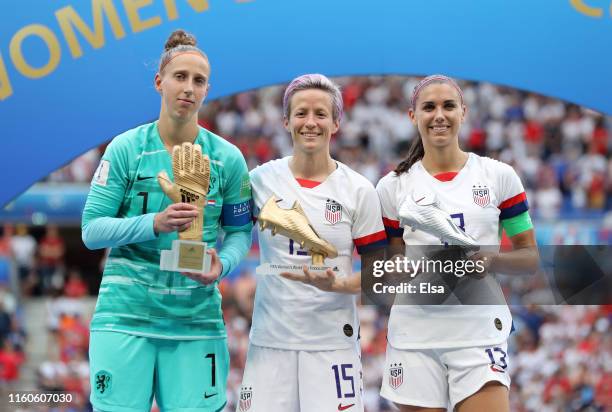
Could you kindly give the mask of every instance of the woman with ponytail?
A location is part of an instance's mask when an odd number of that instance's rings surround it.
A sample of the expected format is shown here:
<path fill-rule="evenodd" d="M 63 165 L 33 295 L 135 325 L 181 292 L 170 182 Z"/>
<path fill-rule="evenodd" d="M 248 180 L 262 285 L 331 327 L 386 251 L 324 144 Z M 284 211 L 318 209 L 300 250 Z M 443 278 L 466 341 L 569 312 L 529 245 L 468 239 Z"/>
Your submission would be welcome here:
<path fill-rule="evenodd" d="M 197 47 L 195 37 L 178 29 L 167 40 L 153 84 L 162 99 L 159 120 L 129 130 L 114 138 L 108 146 L 93 179 L 83 214 L 82 239 L 89 249 L 111 248 L 104 270 L 97 304 L 90 326 L 91 403 L 96 411 L 149 411 L 154 396 L 162 411 L 219 411 L 225 406 L 229 359 L 218 284 L 248 252 L 251 240 L 250 185 L 246 163 L 238 148 L 198 125 L 198 112 L 209 90 L 210 65 L 206 54 Z M 219 253 L 212 249 L 207 252 L 211 258 L 210 272 L 203 274 L 181 273 L 160 270 L 160 251 L 169 249 L 179 233 L 192 227 L 203 228 L 200 240 L 214 246 L 221 229 L 225 234 Z M 186 159 L 198 157 L 199 151 L 210 159 L 210 177 L 193 183 L 209 190 L 203 206 L 197 206 L 184 196 L 183 202 L 175 203 L 163 192 L 157 179 L 173 180 L 173 150 L 174 146 L 182 146 Z"/>
<path fill-rule="evenodd" d="M 456 283 L 455 290 L 474 282 L 486 283 L 495 296 L 503 296 L 498 283 L 489 274 L 496 273 L 514 274 L 534 272 L 538 265 L 538 253 L 524 189 L 518 176 L 511 167 L 498 161 L 463 151 L 459 146 L 459 130 L 467 113 L 462 91 L 454 80 L 441 74 L 423 78 L 413 91 L 409 116 L 419 133 L 412 145 L 407 158 L 377 184 L 377 190 L 381 203 L 384 223 L 391 245 L 404 245 L 408 254 L 418 246 L 429 245 L 444 249 L 449 244 L 471 250 L 480 249 L 468 259 L 484 270 L 463 277 L 456 268 L 450 275 Z M 506 304 L 439 305 L 425 304 L 397 304 L 392 307 L 388 327 L 388 343 L 381 395 L 398 405 L 402 412 L 440 412 L 452 409 L 461 412 L 494 411 L 505 412 L 509 410 L 509 386 L 507 341 L 512 325 L 510 313 Z M 512 242 L 512 251 L 500 253 L 499 247 L 502 228 Z"/>

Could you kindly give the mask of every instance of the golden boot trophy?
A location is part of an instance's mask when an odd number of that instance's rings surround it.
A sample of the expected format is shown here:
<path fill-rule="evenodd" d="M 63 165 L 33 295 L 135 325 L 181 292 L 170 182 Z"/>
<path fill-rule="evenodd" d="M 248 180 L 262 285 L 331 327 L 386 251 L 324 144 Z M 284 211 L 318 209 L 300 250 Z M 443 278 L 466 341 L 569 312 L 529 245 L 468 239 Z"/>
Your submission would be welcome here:
<path fill-rule="evenodd" d="M 296 199 L 291 209 L 283 209 L 278 206 L 278 200 L 273 194 L 266 202 L 262 208 L 257 219 L 262 231 L 269 227 L 273 235 L 280 234 L 289 238 L 296 242 L 312 256 L 311 265 L 308 270 L 314 270 L 323 271 L 328 268 L 323 265 L 326 258 L 336 258 L 338 255 L 336 248 L 327 241 L 320 237 L 310 223 L 304 211 Z M 263 264 L 257 268 L 257 272 L 270 274 L 275 273 L 302 271 L 302 266 L 296 265 Z"/>
<path fill-rule="evenodd" d="M 171 271 L 199 273 L 207 273 L 210 269 L 210 257 L 206 252 L 207 244 L 202 242 L 203 234 L 204 211 L 207 201 L 206 195 L 208 192 L 210 180 L 210 162 L 208 156 L 202 154 L 201 146 L 197 144 L 185 143 L 173 147 L 172 159 L 174 182 L 172 182 L 165 171 L 158 173 L 158 181 L 165 194 L 176 204 L 180 202 L 194 204 L 200 212 L 188 229 L 179 233 L 179 239 L 173 241 L 171 250 L 161 250 L 160 269 Z"/>

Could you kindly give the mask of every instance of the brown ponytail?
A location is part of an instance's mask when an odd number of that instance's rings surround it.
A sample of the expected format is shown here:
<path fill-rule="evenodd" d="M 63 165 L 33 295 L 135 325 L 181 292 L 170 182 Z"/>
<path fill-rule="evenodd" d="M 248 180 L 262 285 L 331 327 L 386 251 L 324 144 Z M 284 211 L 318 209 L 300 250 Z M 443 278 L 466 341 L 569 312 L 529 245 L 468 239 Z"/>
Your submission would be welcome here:
<path fill-rule="evenodd" d="M 423 158 L 424 154 L 424 147 L 420 136 L 416 135 L 411 145 L 406 159 L 399 163 L 399 164 L 394 171 L 398 176 L 403 173 L 407 172 L 415 163 Z"/>

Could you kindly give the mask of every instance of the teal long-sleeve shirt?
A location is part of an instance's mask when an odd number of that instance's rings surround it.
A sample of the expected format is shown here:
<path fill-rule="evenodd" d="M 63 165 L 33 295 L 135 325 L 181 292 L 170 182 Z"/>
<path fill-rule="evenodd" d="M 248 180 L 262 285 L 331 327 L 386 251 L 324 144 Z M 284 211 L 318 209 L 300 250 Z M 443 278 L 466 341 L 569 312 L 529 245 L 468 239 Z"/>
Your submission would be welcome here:
<path fill-rule="evenodd" d="M 157 183 L 156 175 L 163 169 L 172 177 L 171 155 L 166 150 L 157 131 L 157 123 L 150 123 L 131 130 L 115 138 L 108 147 L 94 176 L 83 214 L 82 235 L 85 245 L 92 249 L 111 247 L 104 272 L 99 299 L 91 326 L 92 330 L 113 330 L 149 336 L 194 339 L 205 337 L 225 336 L 220 307 L 220 295 L 216 286 L 203 286 L 178 273 L 159 270 L 160 250 L 171 248 L 171 242 L 178 237 L 176 232 L 155 234 L 153 228 L 154 216 L 171 204 Z M 223 266 L 222 277 L 228 274 L 248 252 L 251 242 L 251 194 L 246 163 L 237 148 L 221 138 L 202 128 L 195 141 L 211 159 L 210 188 L 204 213 L 203 241 L 214 246 L 221 230 L 225 234 L 218 254 Z"/>

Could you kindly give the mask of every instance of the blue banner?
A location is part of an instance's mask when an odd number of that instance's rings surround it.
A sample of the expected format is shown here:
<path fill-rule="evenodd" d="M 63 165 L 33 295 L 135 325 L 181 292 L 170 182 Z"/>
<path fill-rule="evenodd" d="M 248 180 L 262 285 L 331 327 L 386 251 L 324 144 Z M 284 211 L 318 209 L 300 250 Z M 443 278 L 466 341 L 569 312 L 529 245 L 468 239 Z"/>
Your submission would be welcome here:
<path fill-rule="evenodd" d="M 609 0 L 393 0 L 369 1 L 311 0 L 304 2 L 262 0 L 25 0 L 12 2 L 0 2 L 0 129 L 2 137 L 0 156 L 0 205 L 5 204 L 32 184 L 80 154 L 127 129 L 158 117 L 160 101 L 152 85 L 163 43 L 173 29 L 182 28 L 195 34 L 202 49 L 208 53 L 212 67 L 210 99 L 257 87 L 281 83 L 306 72 L 319 72 L 329 75 L 407 74 L 416 75 L 444 73 L 459 79 L 487 81 L 556 97 L 612 114 L 612 53 L 608 52 L 612 31 L 612 9 Z"/>

